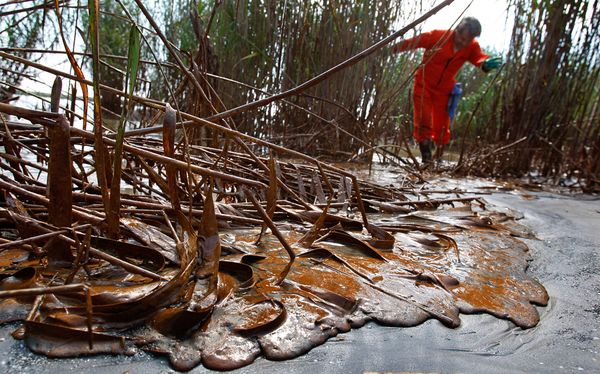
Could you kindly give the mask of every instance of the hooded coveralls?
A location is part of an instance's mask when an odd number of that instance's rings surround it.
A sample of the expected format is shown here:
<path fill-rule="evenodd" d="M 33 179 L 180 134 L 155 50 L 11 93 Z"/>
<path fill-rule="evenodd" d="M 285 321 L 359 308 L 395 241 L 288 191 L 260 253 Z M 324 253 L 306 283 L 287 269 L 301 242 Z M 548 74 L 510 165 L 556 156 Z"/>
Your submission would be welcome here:
<path fill-rule="evenodd" d="M 464 63 L 468 61 L 478 68 L 489 56 L 483 53 L 478 43 L 474 40 L 467 46 L 455 52 L 454 47 L 454 31 L 442 30 L 433 30 L 394 45 L 393 51 L 397 52 L 421 48 L 425 49 L 422 63 L 418 68 L 414 82 L 413 96 L 414 108 L 414 123 L 413 136 L 418 143 L 431 138 L 437 145 L 446 145 L 450 140 L 450 119 L 448 113 L 448 104 L 449 96 L 456 82 L 454 78 Z"/>

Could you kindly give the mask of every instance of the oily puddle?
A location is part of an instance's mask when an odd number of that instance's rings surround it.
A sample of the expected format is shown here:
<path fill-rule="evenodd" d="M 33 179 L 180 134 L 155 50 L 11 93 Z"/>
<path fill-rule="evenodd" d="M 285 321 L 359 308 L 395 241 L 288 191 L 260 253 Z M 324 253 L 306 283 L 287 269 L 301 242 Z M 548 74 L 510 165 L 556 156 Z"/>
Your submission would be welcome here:
<path fill-rule="evenodd" d="M 480 200 L 400 214 L 382 205 L 379 213 L 370 215 L 370 230 L 361 230 L 360 222 L 330 214 L 323 225 L 306 215 L 287 209 L 285 218 L 279 220 L 282 235 L 296 257 L 284 280 L 279 277 L 290 261 L 280 241 L 268 231 L 257 241 L 261 228 L 229 228 L 214 232 L 200 232 L 200 239 L 183 236 L 179 242 L 152 226 L 133 219 L 121 222 L 137 233 L 126 254 L 117 252 L 124 245 L 91 236 L 79 241 L 77 266 L 48 267 L 44 258 L 28 247 L 0 251 L 0 289 L 17 291 L 56 286 L 53 292 L 33 292 L 3 299 L 0 303 L 1 322 L 20 320 L 25 322 L 13 335 L 35 352 L 52 357 L 68 357 L 93 354 L 134 354 L 139 349 L 168 356 L 175 370 L 188 370 L 200 364 L 212 369 L 227 370 L 247 365 L 260 355 L 275 360 L 295 358 L 336 335 L 362 326 L 369 321 L 397 327 L 415 326 L 432 317 L 451 328 L 460 325 L 460 313 L 488 313 L 511 321 L 522 328 L 531 328 L 540 321 L 534 305 L 546 305 L 548 296 L 543 286 L 526 274 L 529 257 L 527 246 L 517 237 L 531 237 L 531 233 L 509 214 L 495 210 Z M 99 247 L 153 272 L 159 278 L 153 279 L 105 261 L 86 256 L 86 248 Z M 143 232 L 152 233 L 152 239 L 144 239 Z"/>

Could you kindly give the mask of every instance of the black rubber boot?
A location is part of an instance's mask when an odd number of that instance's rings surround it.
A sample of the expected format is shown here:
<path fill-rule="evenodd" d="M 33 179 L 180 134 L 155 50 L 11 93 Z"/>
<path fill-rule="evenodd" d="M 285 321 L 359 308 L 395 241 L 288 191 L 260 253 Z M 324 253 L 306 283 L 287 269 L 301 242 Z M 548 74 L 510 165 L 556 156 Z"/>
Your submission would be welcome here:
<path fill-rule="evenodd" d="M 432 161 L 432 152 L 431 148 L 432 144 L 431 140 L 425 140 L 418 144 L 420 149 L 423 164 L 426 164 Z"/>
<path fill-rule="evenodd" d="M 436 162 L 439 163 L 442 161 L 443 153 L 444 155 L 444 150 L 445 146 L 443 145 L 437 145 L 436 148 L 434 155 L 435 156 L 433 156 Z"/>

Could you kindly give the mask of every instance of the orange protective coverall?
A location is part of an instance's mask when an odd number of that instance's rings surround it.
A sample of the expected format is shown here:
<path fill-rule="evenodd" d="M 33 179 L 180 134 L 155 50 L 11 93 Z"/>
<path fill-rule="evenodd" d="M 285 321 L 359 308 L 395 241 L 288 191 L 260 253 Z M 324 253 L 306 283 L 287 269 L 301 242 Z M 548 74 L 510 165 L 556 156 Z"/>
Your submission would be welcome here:
<path fill-rule="evenodd" d="M 436 144 L 445 145 L 450 141 L 450 119 L 447 111 L 449 96 L 456 82 L 454 78 L 467 60 L 478 68 L 489 56 L 483 53 L 478 43 L 474 40 L 467 46 L 455 52 L 454 47 L 454 31 L 442 30 L 434 30 L 403 41 L 393 46 L 393 52 L 397 52 L 420 48 L 425 49 L 422 63 L 418 69 L 415 77 L 413 94 L 414 108 L 414 123 L 413 136 L 418 143 L 431 138 Z"/>

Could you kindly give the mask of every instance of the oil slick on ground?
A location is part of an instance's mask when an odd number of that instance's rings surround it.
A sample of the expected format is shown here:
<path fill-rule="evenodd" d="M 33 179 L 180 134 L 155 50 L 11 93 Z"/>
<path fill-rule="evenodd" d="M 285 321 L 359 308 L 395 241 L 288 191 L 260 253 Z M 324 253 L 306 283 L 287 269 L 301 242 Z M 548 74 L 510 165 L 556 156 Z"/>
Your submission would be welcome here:
<path fill-rule="evenodd" d="M 153 313 L 123 311 L 157 290 L 164 282 L 151 282 L 106 264 L 90 265 L 98 283 L 91 288 L 95 307 L 94 326 L 96 332 L 106 329 L 110 337 L 104 342 L 101 335 L 96 336 L 96 352 L 130 354 L 139 349 L 168 355 L 175 369 L 188 370 L 200 364 L 214 369 L 233 369 L 250 363 L 260 356 L 276 360 L 295 358 L 330 338 L 371 321 L 390 326 L 415 326 L 433 317 L 449 327 L 459 327 L 459 313 L 487 313 L 506 319 L 523 328 L 533 328 L 539 321 L 538 311 L 532 304 L 545 305 L 549 299 L 545 289 L 525 273 L 530 256 L 527 246 L 518 237 L 532 238 L 530 231 L 518 222 L 519 214 L 509 209 L 494 209 L 481 198 L 451 204 L 441 204 L 404 214 L 378 213 L 371 215 L 371 223 L 393 234 L 393 244 L 382 240 L 369 243 L 370 236 L 359 230 L 360 222 L 345 219 L 321 229 L 311 245 L 294 247 L 297 258 L 285 281 L 278 286 L 275 279 L 288 260 L 278 241 L 269 233 L 256 245 L 257 230 L 221 231 L 222 252 L 218 287 L 211 312 L 205 316 L 197 310 L 172 317 L 179 305 L 158 306 Z M 86 336 L 61 342 L 46 325 L 58 325 L 85 330 L 85 311 L 79 299 L 67 296 L 51 298 L 36 320 L 42 324 L 31 329 L 25 343 L 31 350 L 57 357 L 84 354 L 88 351 Z M 287 210 L 287 242 L 298 243 L 312 225 L 298 221 L 299 213 Z M 168 278 L 174 274 L 178 256 L 172 253 L 165 262 L 172 265 L 164 267 L 160 274 Z M 163 253 L 177 247 L 170 237 L 163 236 Z M 207 282 L 198 281 L 192 293 L 206 294 Z M 32 264 L 16 262 L 11 269 Z M 39 271 L 24 273 L 40 277 L 44 273 Z M 138 327 L 123 330 L 130 323 Z M 29 306 L 20 311 L 25 316 Z"/>

